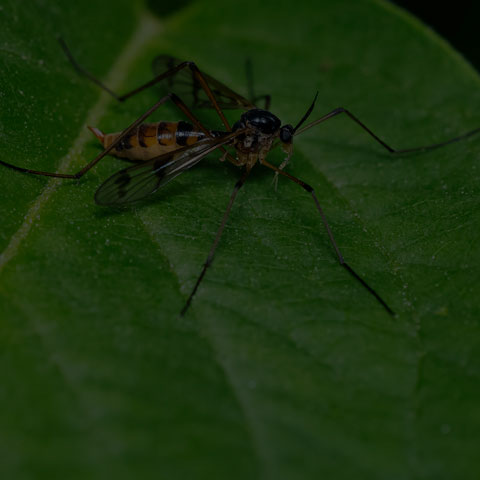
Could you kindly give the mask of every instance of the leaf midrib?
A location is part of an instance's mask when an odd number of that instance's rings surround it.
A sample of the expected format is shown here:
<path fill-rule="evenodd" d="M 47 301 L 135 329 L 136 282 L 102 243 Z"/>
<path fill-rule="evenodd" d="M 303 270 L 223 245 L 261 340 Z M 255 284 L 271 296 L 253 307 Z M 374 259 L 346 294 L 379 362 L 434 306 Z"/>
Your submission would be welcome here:
<path fill-rule="evenodd" d="M 107 75 L 105 83 L 111 86 L 112 90 L 118 89 L 123 83 L 130 69 L 131 64 L 135 61 L 138 54 L 161 29 L 161 24 L 144 12 L 138 16 L 137 27 L 126 46 Z M 52 177 L 25 214 L 23 223 L 12 236 L 8 244 L 0 256 L 0 272 L 15 255 L 20 251 L 22 243 L 27 237 L 36 220 L 38 220 L 40 212 L 55 192 L 58 185 L 64 180 Z M 75 166 L 80 165 L 81 152 L 86 143 L 91 139 L 91 134 L 84 128 L 84 124 L 95 125 L 104 116 L 109 105 L 114 101 L 107 92 L 101 91 L 97 102 L 88 112 L 78 135 L 73 142 L 69 150 L 60 160 L 56 172 L 69 173 Z"/>

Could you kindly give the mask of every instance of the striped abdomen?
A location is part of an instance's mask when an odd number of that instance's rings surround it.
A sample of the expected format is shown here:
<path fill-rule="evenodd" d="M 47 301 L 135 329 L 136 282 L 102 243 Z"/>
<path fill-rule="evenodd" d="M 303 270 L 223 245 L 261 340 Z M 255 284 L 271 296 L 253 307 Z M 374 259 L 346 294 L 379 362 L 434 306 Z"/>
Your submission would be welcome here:
<path fill-rule="evenodd" d="M 192 145 L 206 136 L 203 132 L 196 129 L 190 123 L 183 121 L 178 122 L 166 122 L 148 123 L 142 124 L 131 132 L 117 144 L 110 153 L 115 156 L 132 160 L 145 161 L 160 155 L 177 149 L 181 147 Z M 106 134 L 95 128 L 89 127 L 105 148 L 109 146 L 117 139 L 121 132 Z"/>

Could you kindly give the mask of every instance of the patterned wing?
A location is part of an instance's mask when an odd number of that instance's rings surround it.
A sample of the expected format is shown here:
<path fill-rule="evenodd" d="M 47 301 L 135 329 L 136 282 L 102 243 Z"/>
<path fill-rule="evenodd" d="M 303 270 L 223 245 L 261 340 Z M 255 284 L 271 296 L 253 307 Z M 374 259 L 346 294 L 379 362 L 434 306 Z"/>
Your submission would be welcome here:
<path fill-rule="evenodd" d="M 231 141 L 236 136 L 242 131 L 239 131 L 220 138 L 202 140 L 191 146 L 181 148 L 154 158 L 144 163 L 121 170 L 106 180 L 97 190 L 95 196 L 96 203 L 100 205 L 118 206 L 135 202 L 153 193 L 184 171 L 192 167 L 214 150 Z"/>
<path fill-rule="evenodd" d="M 163 82 L 166 91 L 176 93 L 190 108 L 214 108 L 205 92 L 196 78 L 193 71 L 187 66 L 177 72 L 173 75 L 166 78 Z M 253 103 L 235 92 L 219 81 L 202 71 L 201 72 L 213 93 L 221 109 L 239 109 L 246 110 L 256 108 Z M 183 63 L 183 61 L 168 55 L 159 55 L 153 60 L 152 67 L 154 75 L 158 76 L 173 68 Z"/>

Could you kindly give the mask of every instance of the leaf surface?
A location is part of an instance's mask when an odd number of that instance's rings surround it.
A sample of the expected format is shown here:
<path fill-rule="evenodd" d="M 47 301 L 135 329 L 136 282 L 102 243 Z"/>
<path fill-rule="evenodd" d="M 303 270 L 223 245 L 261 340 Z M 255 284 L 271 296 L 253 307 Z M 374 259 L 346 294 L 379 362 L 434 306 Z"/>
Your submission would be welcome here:
<path fill-rule="evenodd" d="M 212 157 L 163 188 L 153 199 L 126 210 L 96 207 L 92 199 L 98 184 L 126 164 L 108 157 L 79 182 L 50 180 L 1 169 L 0 349 L 0 445 L 2 478 L 124 478 L 335 479 L 478 478 L 479 372 L 480 365 L 478 301 L 480 138 L 474 138 L 427 153 L 392 157 L 347 118 L 340 116 L 295 138 L 295 152 L 287 171 L 314 186 L 345 259 L 379 292 L 399 315 L 393 319 L 339 266 L 310 196 L 283 178 L 276 192 L 271 185 L 272 173 L 259 166 L 239 194 L 214 261 L 185 318 L 178 317 L 209 250 L 239 170 Z M 85 126 L 92 124 L 106 131 L 120 131 L 159 99 L 157 90 L 120 105 L 75 73 L 55 41 L 61 33 L 80 63 L 121 93 L 150 78 L 150 61 L 160 52 L 195 61 L 199 67 L 245 96 L 245 60 L 253 60 L 256 94 L 272 94 L 272 111 L 286 123 L 297 124 L 319 90 L 314 119 L 339 106 L 348 108 L 393 147 L 404 148 L 441 141 L 480 126 L 478 74 L 444 42 L 406 13 L 381 1 L 292 2 L 195 2 L 159 20 L 143 3 L 84 1 L 66 6 L 31 0 L 28 8 L 9 0 L 0 12 L 7 21 L 0 32 L 0 135 L 2 159 L 29 168 L 75 172 L 100 150 Z M 166 106 L 152 120 L 181 119 L 174 107 Z M 214 129 L 222 127 L 212 111 L 199 113 Z M 284 157 L 276 150 L 269 159 L 278 165 Z"/>

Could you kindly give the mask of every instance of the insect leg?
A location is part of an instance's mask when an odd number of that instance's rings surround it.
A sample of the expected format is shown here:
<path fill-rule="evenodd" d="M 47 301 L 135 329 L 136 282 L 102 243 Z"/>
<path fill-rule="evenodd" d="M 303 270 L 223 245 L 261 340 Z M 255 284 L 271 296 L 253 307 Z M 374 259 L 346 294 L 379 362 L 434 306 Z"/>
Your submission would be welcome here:
<path fill-rule="evenodd" d="M 84 76 L 101 88 L 110 94 L 111 96 L 120 101 L 120 97 L 97 78 L 80 65 L 75 59 L 66 44 L 63 38 L 59 36 L 58 40 L 65 54 L 69 60 L 72 65 L 79 74 Z"/>
<path fill-rule="evenodd" d="M 404 149 L 395 149 L 391 147 L 370 130 L 367 126 L 348 110 L 340 106 L 329 113 L 305 126 L 296 132 L 296 136 L 300 134 L 312 127 L 342 113 L 344 113 L 355 122 L 380 144 L 392 154 L 398 154 L 418 152 L 431 150 L 437 148 L 462 140 L 480 132 L 480 128 L 474 129 L 466 133 L 442 142 L 429 145 Z"/>
<path fill-rule="evenodd" d="M 252 103 L 256 104 L 259 100 L 263 100 L 265 101 L 263 109 L 268 111 L 270 108 L 271 101 L 271 97 L 269 94 L 265 94 L 257 97 L 253 98 Z"/>
<path fill-rule="evenodd" d="M 265 102 L 263 109 L 268 111 L 270 107 L 271 101 L 271 96 L 268 94 L 257 96 L 254 92 L 253 69 L 251 60 L 248 58 L 246 61 L 245 67 L 247 84 L 248 95 L 250 100 L 252 104 L 256 105 L 258 101 L 263 99 Z"/>
<path fill-rule="evenodd" d="M 248 98 L 254 103 L 254 100 L 256 96 L 254 92 L 253 70 L 252 63 L 250 58 L 247 58 L 245 64 L 246 83 L 247 83 Z"/>
<path fill-rule="evenodd" d="M 121 96 L 114 92 L 93 75 L 81 66 L 75 59 L 61 36 L 59 42 L 69 60 L 77 71 L 89 79 L 98 86 L 103 89 L 117 100 L 121 102 L 150 87 L 163 80 L 173 76 L 188 65 L 194 62 L 184 62 L 172 68 L 143 85 Z M 183 113 L 199 128 L 208 136 L 211 136 L 210 131 L 203 126 L 203 125 L 182 100 L 175 94 L 170 94 L 172 100 Z M 207 85 L 210 94 L 213 99 L 213 103 L 217 111 L 221 111 L 212 93 Z M 221 149 L 230 160 L 231 162 L 233 158 L 223 147 Z M 231 130 L 227 121 L 226 125 L 227 129 Z M 195 66 L 195 68 L 199 75 L 201 74 Z M 222 119 L 223 113 L 220 114 Z"/>
<path fill-rule="evenodd" d="M 113 91 L 91 73 L 78 63 L 63 39 L 60 36 L 58 40 L 68 59 L 72 65 L 79 74 L 84 76 L 101 88 L 111 95 L 112 97 L 121 102 L 154 85 L 160 81 L 171 76 L 175 75 L 178 71 L 182 69 L 184 65 L 182 64 L 172 68 L 163 74 L 156 77 L 150 81 L 131 91 L 123 95 L 120 95 Z"/>
<path fill-rule="evenodd" d="M 199 128 L 208 136 L 210 137 L 212 136 L 211 131 L 206 128 L 198 119 L 182 100 L 175 94 L 171 93 L 170 95 L 172 100 L 183 113 Z M 219 147 L 220 150 L 224 152 L 224 157 L 229 159 L 229 161 L 235 164 L 236 160 L 224 147 Z"/>
<path fill-rule="evenodd" d="M 202 74 L 194 62 L 189 61 L 185 61 L 177 65 L 142 85 L 130 91 L 123 95 L 118 95 L 107 87 L 98 79 L 77 63 L 64 41 L 60 37 L 59 41 L 65 53 L 72 64 L 77 71 L 88 78 L 119 101 L 123 101 L 155 85 L 161 81 L 175 75 L 185 68 L 189 68 L 194 77 L 206 94 L 227 130 L 231 132 L 231 128 L 212 91 Z"/>
<path fill-rule="evenodd" d="M 356 280 L 360 282 L 365 289 L 376 298 L 376 299 L 390 315 L 394 316 L 395 315 L 393 311 L 374 289 L 367 284 L 346 262 L 336 242 L 325 215 L 316 195 L 312 187 L 301 180 L 287 173 L 266 161 L 263 159 L 262 164 L 269 168 L 293 181 L 305 190 L 312 195 L 315 205 L 321 217 L 323 223 L 328 234 L 330 241 L 333 246 L 339 262 Z"/>
<path fill-rule="evenodd" d="M 283 170 L 288 164 L 291 158 L 293 152 L 292 148 L 287 155 L 287 156 L 278 167 L 279 170 Z M 275 191 L 277 191 L 278 185 L 278 175 L 279 175 L 276 171 L 272 180 L 272 183 L 274 186 Z"/>
<path fill-rule="evenodd" d="M 169 94 L 162 98 L 136 120 L 128 127 L 104 150 L 100 153 L 90 162 L 77 172 L 72 174 L 42 171 L 16 166 L 0 159 L 0 164 L 17 171 L 36 175 L 69 179 L 76 179 L 80 178 L 103 158 L 113 150 L 127 135 L 141 124 L 148 117 L 163 104 L 169 100 L 171 100 L 177 105 L 182 102 L 175 94 Z M 199 125 L 201 124 L 197 121 Z"/>
<path fill-rule="evenodd" d="M 193 289 L 180 313 L 181 317 L 185 315 L 198 288 L 205 275 L 206 271 L 213 261 L 214 255 L 222 234 L 235 199 L 239 190 L 243 185 L 251 170 L 246 170 L 242 177 L 237 182 L 234 187 L 220 225 L 208 255 Z"/>

